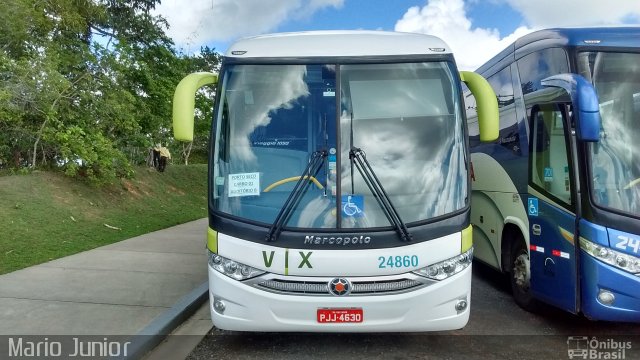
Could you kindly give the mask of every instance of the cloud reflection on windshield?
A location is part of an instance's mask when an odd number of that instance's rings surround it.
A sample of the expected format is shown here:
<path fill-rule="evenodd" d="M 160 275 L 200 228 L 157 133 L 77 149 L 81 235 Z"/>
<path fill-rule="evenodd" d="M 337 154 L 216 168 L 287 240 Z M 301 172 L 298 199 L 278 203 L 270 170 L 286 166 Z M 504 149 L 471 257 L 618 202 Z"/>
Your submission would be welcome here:
<path fill-rule="evenodd" d="M 309 95 L 309 88 L 305 81 L 306 65 L 270 66 L 266 65 L 244 65 L 242 73 L 231 78 L 228 88 L 233 90 L 228 93 L 229 113 L 233 115 L 231 122 L 231 142 L 233 146 L 231 150 L 231 155 L 234 161 L 241 161 L 254 166 L 257 158 L 253 152 L 249 137 L 258 127 L 270 125 L 271 120 L 270 113 L 279 109 L 291 109 L 295 100 Z"/>
<path fill-rule="evenodd" d="M 464 145 L 459 108 L 457 104 L 452 106 L 451 95 L 456 93 L 451 89 L 451 82 L 433 80 L 445 75 L 448 81 L 450 77 L 446 67 L 438 68 L 435 76 L 433 71 L 425 79 L 425 67 L 432 64 L 398 64 L 388 65 L 383 76 L 395 79 L 400 86 L 388 86 L 382 91 L 372 91 L 362 84 L 351 88 L 351 97 L 358 100 L 343 104 L 341 117 L 342 141 L 342 164 L 341 173 L 343 194 L 350 194 L 352 190 L 351 165 L 348 156 L 352 117 L 349 106 L 353 105 L 353 145 L 364 150 L 368 160 L 404 222 L 418 221 L 449 213 L 463 207 L 467 196 L 466 173 L 464 166 Z M 364 217 L 358 218 L 344 218 L 344 225 L 348 227 L 387 226 L 388 221 L 358 171 L 354 170 L 353 186 L 356 194 L 365 195 Z M 423 80 L 419 87 L 406 81 Z M 366 89 L 367 96 L 352 94 Z M 382 118 L 373 118 L 373 114 L 384 114 Z M 393 77 L 387 74 L 392 71 L 398 71 Z M 380 83 L 373 78 L 372 84 Z"/>

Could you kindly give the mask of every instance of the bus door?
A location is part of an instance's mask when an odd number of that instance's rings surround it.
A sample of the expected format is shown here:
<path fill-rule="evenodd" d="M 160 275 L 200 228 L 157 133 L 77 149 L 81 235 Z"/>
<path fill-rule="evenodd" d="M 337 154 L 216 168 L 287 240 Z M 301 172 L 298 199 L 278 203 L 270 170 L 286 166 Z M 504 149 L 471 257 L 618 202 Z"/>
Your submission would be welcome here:
<path fill-rule="evenodd" d="M 571 150 L 571 130 L 567 105 L 554 103 L 536 105 L 532 108 L 530 119 L 529 180 L 527 204 L 528 217 L 530 226 L 530 280 L 531 291 L 534 296 L 562 309 L 575 313 L 576 309 L 577 276 L 575 257 L 575 224 L 576 224 L 574 187 Z"/>

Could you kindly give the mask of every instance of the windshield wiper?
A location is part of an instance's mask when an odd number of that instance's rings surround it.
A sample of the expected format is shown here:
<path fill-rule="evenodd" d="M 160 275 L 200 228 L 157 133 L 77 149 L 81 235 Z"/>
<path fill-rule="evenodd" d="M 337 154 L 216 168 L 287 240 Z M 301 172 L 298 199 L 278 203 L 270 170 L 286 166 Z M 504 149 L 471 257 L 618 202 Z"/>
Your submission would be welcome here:
<path fill-rule="evenodd" d="M 390 223 L 403 241 L 411 241 L 412 237 L 385 190 L 366 158 L 366 155 L 362 149 L 354 147 L 350 147 L 349 156 L 352 166 L 354 163 L 373 195 L 375 197 Z"/>
<path fill-rule="evenodd" d="M 313 153 L 307 166 L 302 173 L 281 209 L 277 215 L 275 220 L 269 230 L 265 240 L 268 242 L 275 241 L 279 235 L 282 228 L 286 223 L 291 214 L 312 182 L 311 178 L 315 179 L 319 171 L 322 167 L 323 161 L 327 154 L 327 150 L 320 150 Z"/>

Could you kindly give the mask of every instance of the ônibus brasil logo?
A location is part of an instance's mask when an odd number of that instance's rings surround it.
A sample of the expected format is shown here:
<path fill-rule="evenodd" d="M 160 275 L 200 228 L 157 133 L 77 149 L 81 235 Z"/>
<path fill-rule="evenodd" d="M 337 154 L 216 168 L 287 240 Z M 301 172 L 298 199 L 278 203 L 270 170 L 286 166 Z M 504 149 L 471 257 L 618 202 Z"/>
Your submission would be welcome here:
<path fill-rule="evenodd" d="M 618 341 L 610 338 L 602 340 L 595 337 L 590 338 L 587 336 L 571 336 L 567 338 L 568 354 L 569 359 L 626 359 L 627 351 L 631 349 L 631 341 Z"/>

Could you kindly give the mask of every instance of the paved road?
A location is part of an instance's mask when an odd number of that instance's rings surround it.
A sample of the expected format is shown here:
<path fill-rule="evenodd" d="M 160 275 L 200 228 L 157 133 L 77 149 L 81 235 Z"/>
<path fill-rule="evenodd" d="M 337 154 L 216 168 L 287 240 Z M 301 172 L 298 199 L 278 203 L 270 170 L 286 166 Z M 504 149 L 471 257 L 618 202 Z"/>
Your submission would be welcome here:
<path fill-rule="evenodd" d="M 157 231 L 6 274 L 0 276 L 0 335 L 31 335 L 35 336 L 62 335 L 130 336 L 136 334 L 168 311 L 184 296 L 205 282 L 207 277 L 204 233 L 208 223 L 205 218 Z"/>
<path fill-rule="evenodd" d="M 589 336 L 578 347 L 585 348 L 587 342 L 595 338 L 599 343 L 595 358 L 640 359 L 640 326 L 631 324 L 594 322 L 551 308 L 545 308 L 538 314 L 530 314 L 517 307 L 511 298 L 508 280 L 492 270 L 475 263 L 472 296 L 472 310 L 469 323 L 464 329 L 452 332 L 432 334 L 415 333 L 405 334 L 312 334 L 286 333 L 246 333 L 223 331 L 214 328 L 189 356 L 188 359 L 329 359 L 515 359 L 568 359 L 568 348 L 576 348 L 576 341 L 567 342 L 569 336 Z M 619 347 L 627 347 L 624 351 Z"/>

